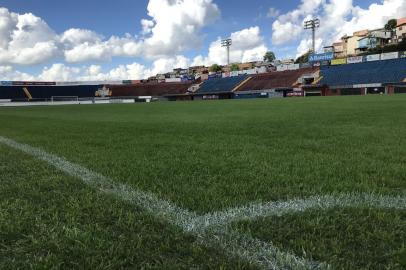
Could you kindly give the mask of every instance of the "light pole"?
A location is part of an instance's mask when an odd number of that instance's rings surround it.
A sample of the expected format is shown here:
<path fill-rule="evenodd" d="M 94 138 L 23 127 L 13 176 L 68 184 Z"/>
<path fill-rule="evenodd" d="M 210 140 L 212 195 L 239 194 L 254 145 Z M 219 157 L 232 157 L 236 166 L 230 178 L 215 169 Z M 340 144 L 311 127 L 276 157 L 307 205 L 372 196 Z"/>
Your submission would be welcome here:
<path fill-rule="evenodd" d="M 227 49 L 227 63 L 229 66 L 230 62 L 230 48 L 232 44 L 232 39 L 228 38 L 230 39 L 227 39 L 221 40 L 221 45 L 222 47 L 226 47 Z"/>
<path fill-rule="evenodd" d="M 315 42 L 315 36 L 316 28 L 319 28 L 320 26 L 320 20 L 316 18 L 316 19 L 309 20 L 304 22 L 304 29 L 307 30 L 311 29 L 312 31 L 312 50 L 314 54 L 316 52 L 315 47 L 316 47 Z"/>

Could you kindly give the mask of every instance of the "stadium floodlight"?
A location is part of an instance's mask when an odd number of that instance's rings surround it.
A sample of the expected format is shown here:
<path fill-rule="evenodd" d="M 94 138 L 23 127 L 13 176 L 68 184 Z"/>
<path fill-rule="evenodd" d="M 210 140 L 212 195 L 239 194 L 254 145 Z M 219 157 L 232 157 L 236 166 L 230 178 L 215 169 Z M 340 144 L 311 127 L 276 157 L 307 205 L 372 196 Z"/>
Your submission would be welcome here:
<path fill-rule="evenodd" d="M 228 39 L 221 40 L 221 45 L 222 47 L 226 47 L 227 49 L 227 63 L 229 66 L 230 62 L 230 48 L 232 44 L 232 39 L 228 38 Z"/>
<path fill-rule="evenodd" d="M 320 26 L 320 20 L 316 18 L 316 19 L 309 20 L 304 22 L 304 29 L 307 30 L 311 29 L 312 31 L 312 52 L 314 53 L 316 52 L 315 47 L 315 36 L 316 28 L 319 28 Z"/>

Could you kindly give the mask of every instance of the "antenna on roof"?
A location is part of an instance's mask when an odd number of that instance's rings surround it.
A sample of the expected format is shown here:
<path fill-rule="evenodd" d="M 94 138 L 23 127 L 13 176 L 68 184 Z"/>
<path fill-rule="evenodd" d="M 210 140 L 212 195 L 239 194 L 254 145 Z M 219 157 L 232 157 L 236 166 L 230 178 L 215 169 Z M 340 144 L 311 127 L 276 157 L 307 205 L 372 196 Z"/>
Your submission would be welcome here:
<path fill-rule="evenodd" d="M 304 29 L 306 30 L 311 29 L 312 31 L 312 52 L 314 53 L 316 52 L 315 47 L 315 36 L 316 28 L 319 28 L 320 26 L 320 21 L 317 17 L 316 19 L 309 20 L 304 22 Z"/>

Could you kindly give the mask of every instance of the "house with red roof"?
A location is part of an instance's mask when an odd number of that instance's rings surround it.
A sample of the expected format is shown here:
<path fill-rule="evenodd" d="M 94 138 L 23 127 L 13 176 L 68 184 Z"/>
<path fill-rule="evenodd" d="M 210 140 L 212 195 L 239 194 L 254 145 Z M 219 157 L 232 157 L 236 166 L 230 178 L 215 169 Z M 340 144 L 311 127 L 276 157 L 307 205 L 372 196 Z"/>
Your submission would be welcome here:
<path fill-rule="evenodd" d="M 402 18 L 397 20 L 396 34 L 398 41 L 399 42 L 400 42 L 405 39 L 406 39 L 406 18 Z"/>

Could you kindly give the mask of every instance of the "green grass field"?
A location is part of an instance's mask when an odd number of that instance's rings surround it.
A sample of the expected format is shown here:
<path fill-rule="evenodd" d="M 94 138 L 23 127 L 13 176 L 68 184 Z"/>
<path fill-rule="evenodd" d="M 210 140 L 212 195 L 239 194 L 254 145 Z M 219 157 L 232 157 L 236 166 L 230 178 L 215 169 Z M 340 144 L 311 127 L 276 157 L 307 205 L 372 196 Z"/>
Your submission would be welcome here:
<path fill-rule="evenodd" d="M 0 136 L 44 150 L 135 189 L 153 193 L 158 197 L 199 215 L 255 203 L 289 200 L 317 195 L 351 193 L 370 193 L 394 197 L 406 195 L 406 95 L 390 96 L 338 97 L 323 98 L 162 103 L 145 104 L 0 108 Z M 0 269 L 29 268 L 84 268 L 113 269 L 124 268 L 243 269 L 260 267 L 237 256 L 231 256 L 222 248 L 202 245 L 196 237 L 134 205 L 91 188 L 80 181 L 29 155 L 0 144 Z M 282 250 L 310 260 L 328 263 L 334 269 L 406 269 L 406 213 L 404 209 L 380 209 L 357 207 L 346 207 L 323 210 L 310 209 L 299 213 L 237 221 L 229 225 L 236 231 L 274 245 Z"/>

